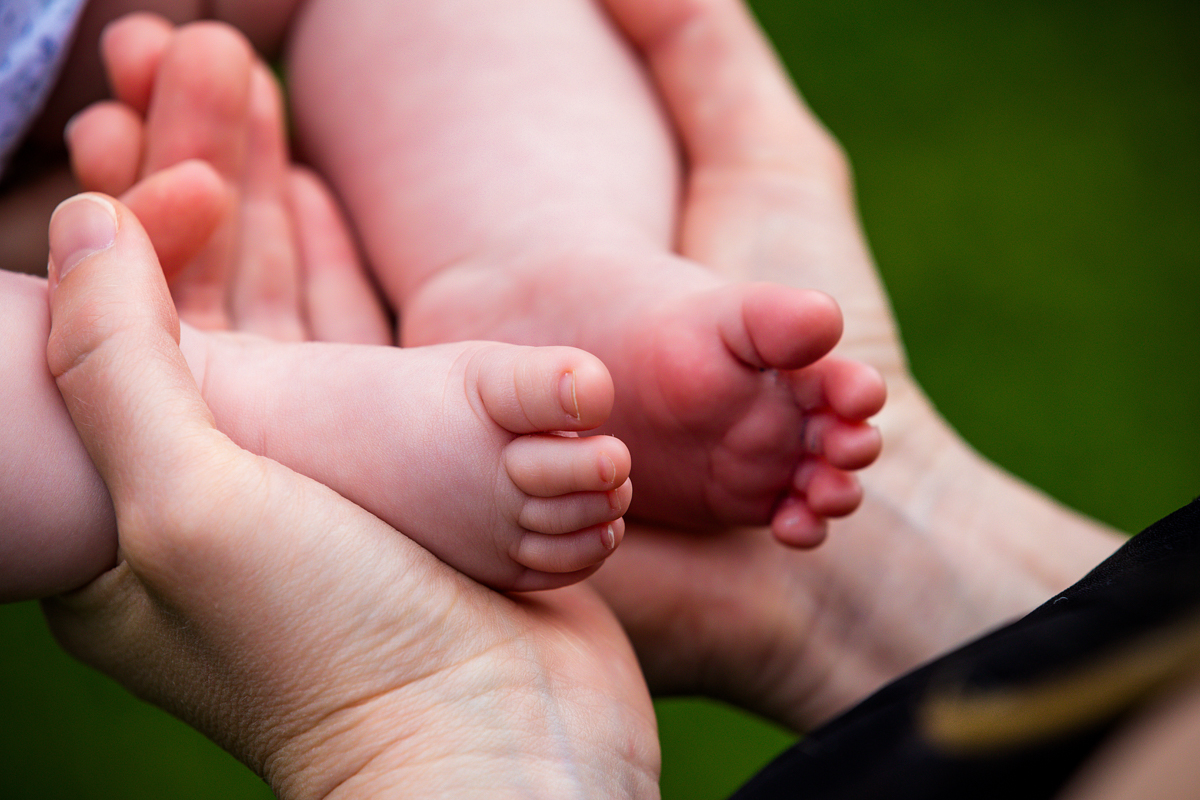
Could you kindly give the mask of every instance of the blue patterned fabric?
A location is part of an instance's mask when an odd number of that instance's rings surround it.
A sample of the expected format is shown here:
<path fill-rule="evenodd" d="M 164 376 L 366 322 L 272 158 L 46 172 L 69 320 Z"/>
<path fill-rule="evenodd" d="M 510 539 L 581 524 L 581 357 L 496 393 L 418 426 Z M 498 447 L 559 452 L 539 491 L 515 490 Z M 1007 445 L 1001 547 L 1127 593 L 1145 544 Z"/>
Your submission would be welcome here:
<path fill-rule="evenodd" d="M 30 124 L 39 112 L 56 79 L 86 0 L 0 0 L 0 175 L 7 166 L 8 160 Z"/>

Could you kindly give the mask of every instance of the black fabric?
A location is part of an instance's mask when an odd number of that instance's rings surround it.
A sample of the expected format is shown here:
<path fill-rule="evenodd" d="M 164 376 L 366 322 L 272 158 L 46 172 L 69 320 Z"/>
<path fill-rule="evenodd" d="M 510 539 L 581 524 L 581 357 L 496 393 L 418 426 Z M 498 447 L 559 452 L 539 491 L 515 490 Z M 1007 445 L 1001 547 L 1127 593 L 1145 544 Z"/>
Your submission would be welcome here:
<path fill-rule="evenodd" d="M 1054 795 L 1104 739 L 1147 700 L 1184 673 L 1200 667 L 1200 499 L 1144 530 L 1073 586 L 1018 621 L 993 632 L 893 682 L 784 752 L 734 795 L 735 800 L 909 798 L 1048 798 Z"/>

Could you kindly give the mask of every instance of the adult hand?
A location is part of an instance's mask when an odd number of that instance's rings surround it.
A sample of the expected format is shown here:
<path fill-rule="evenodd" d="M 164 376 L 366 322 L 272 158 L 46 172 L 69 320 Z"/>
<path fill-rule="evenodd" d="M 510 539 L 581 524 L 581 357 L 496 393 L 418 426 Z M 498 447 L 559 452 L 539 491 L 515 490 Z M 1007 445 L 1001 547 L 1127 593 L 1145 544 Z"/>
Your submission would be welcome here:
<path fill-rule="evenodd" d="M 47 358 L 80 435 L 112 495 L 119 528 L 119 565 L 82 589 L 44 602 L 53 631 L 69 651 L 197 727 L 264 777 L 281 798 L 376 796 L 391 791 L 417 796 L 657 796 L 658 749 L 651 705 L 628 642 L 601 602 L 586 587 L 516 599 L 493 593 L 456 573 L 376 518 L 311 480 L 242 450 L 217 431 L 178 348 L 179 324 L 149 238 L 129 209 L 98 194 L 64 202 L 50 223 L 52 329 Z"/>
<path fill-rule="evenodd" d="M 278 340 L 315 340 L 376 344 L 392 344 L 391 323 L 360 259 L 348 227 L 329 188 L 312 171 L 289 163 L 280 89 L 268 68 L 241 33 L 226 25 L 202 21 L 177 28 L 155 14 L 133 13 L 108 25 L 101 39 L 104 66 L 116 99 L 94 104 L 75 115 L 66 133 L 73 168 L 83 189 L 119 196 L 150 233 L 181 317 L 197 328 L 247 331 Z"/>
<path fill-rule="evenodd" d="M 708 536 L 630 526 L 621 548 L 594 580 L 631 634 L 652 688 L 659 692 L 702 692 L 735 702 L 801 731 L 819 723 L 893 677 L 988 627 L 1027 610 L 1075 580 L 1120 543 L 1116 534 L 1061 507 L 977 456 L 936 414 L 909 373 L 892 316 L 860 231 L 847 162 L 835 141 L 804 106 L 740 0 L 606 0 L 610 12 L 645 59 L 685 151 L 688 172 L 678 247 L 681 253 L 731 277 L 820 289 L 835 297 L 845 312 L 845 336 L 835 353 L 873 364 L 889 382 L 889 405 L 876 421 L 884 433 L 885 451 L 878 463 L 860 474 L 865 503 L 854 515 L 833 525 L 828 541 L 811 553 L 781 550 L 766 530 L 730 530 Z"/>

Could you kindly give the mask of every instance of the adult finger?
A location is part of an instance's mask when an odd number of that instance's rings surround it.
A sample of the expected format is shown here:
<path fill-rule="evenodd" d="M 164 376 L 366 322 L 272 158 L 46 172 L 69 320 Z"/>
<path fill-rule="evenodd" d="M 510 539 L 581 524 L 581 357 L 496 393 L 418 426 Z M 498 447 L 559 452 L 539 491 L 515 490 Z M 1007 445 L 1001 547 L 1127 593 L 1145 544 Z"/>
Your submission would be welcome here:
<path fill-rule="evenodd" d="M 116 196 L 133 186 L 139 175 L 144 130 L 141 119 L 129 106 L 113 101 L 102 101 L 86 108 L 71 119 L 64 134 L 68 147 L 72 170 L 84 190 L 101 192 Z"/>
<path fill-rule="evenodd" d="M 153 91 L 155 75 L 173 36 L 173 25 L 163 17 L 150 13 L 133 13 L 116 20 L 106 27 L 101 37 L 100 46 L 110 85 L 115 97 L 142 115 L 147 112 Z"/>
<path fill-rule="evenodd" d="M 265 336 L 278 341 L 302 341 L 309 338 L 302 314 L 300 265 L 287 196 L 287 147 L 283 123 L 283 101 L 279 86 L 265 66 L 259 62 L 252 67 L 246 134 L 246 156 L 241 176 L 240 231 L 237 243 L 236 267 L 230 274 L 230 305 L 236 329 Z"/>
<path fill-rule="evenodd" d="M 253 56 L 249 43 L 229 27 L 200 21 L 177 29 L 161 58 L 145 120 L 145 152 L 142 166 L 143 176 L 188 159 L 203 159 L 234 188 L 238 184 L 245 162 Z M 172 293 L 181 314 L 190 324 L 205 329 L 230 329 L 228 293 L 238 234 L 237 218 L 232 215 L 217 228 L 204 251 L 171 281 Z"/>
<path fill-rule="evenodd" d="M 767 281 L 824 291 L 840 303 L 847 323 L 839 352 L 872 364 L 887 374 L 902 374 L 904 361 L 892 317 L 859 226 L 849 165 L 838 144 L 801 101 L 773 50 L 740 0 L 606 0 L 614 18 L 644 55 L 686 153 L 689 169 L 678 243 L 679 252 L 733 279 Z"/>
<path fill-rule="evenodd" d="M 84 444 L 111 492 L 118 519 L 120 564 L 83 589 L 45 604 L 57 638 L 73 653 L 120 680 L 135 693 L 174 712 L 270 778 L 281 779 L 270 757 L 292 739 L 302 753 L 310 753 L 322 723 L 344 704 L 354 708 L 411 680 L 412 673 L 377 672 L 371 652 L 385 652 L 384 661 L 395 666 L 433 625 L 423 608 L 487 596 L 376 518 L 315 483 L 240 449 L 218 432 L 178 346 L 180 326 L 148 237 L 130 210 L 102 195 L 81 195 L 62 203 L 51 222 L 51 328 L 47 360 Z M 348 679 L 344 693 L 306 677 L 344 674 L 348 664 L 360 666 L 359 680 Z M 423 665 L 453 662 L 459 653 L 444 649 Z M 305 773 L 306 757 L 284 764 L 284 771 Z M 376 624 L 368 623 L 380 602 L 387 608 Z"/>
<path fill-rule="evenodd" d="M 684 144 L 692 168 L 746 168 L 791 169 L 806 173 L 818 167 L 811 158 L 815 151 L 837 152 L 826 132 L 799 99 L 786 74 L 744 5 L 736 0 L 607 0 L 609 10 L 632 42 L 642 51 Z"/>
<path fill-rule="evenodd" d="M 310 330 L 314 339 L 321 341 L 384 345 L 393 343 L 392 326 L 379 292 L 372 283 L 362 262 L 346 221 L 329 191 L 315 174 L 301 167 L 291 167 L 289 179 L 289 196 L 301 264 L 303 297 Z"/>
<path fill-rule="evenodd" d="M 132 213 L 116 201 L 99 194 L 84 194 L 61 203 L 50 223 L 51 332 L 47 348 L 47 361 L 92 458 L 119 503 L 130 490 L 152 476 L 174 471 L 170 462 L 179 458 L 165 443 L 215 433 L 211 417 L 178 348 L 179 322 L 149 237 Z M 144 360 L 149 353 L 155 359 L 148 366 Z"/>
<path fill-rule="evenodd" d="M 230 212 L 234 197 L 219 175 L 205 161 L 189 160 L 152 174 L 121 195 L 121 200 L 143 224 L 158 257 L 164 275 L 169 282 L 182 271 L 206 246 L 216 228 Z"/>

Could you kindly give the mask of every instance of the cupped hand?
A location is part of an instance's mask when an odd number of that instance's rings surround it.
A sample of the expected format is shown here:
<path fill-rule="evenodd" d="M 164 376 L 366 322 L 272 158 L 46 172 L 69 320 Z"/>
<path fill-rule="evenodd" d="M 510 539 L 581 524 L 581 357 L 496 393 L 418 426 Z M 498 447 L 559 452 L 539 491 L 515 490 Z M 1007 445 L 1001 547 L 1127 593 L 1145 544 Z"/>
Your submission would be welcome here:
<path fill-rule="evenodd" d="M 178 27 L 152 13 L 132 13 L 109 24 L 101 39 L 102 60 L 116 99 L 95 103 L 77 114 L 65 133 L 73 169 L 83 188 L 118 196 L 140 219 L 155 245 L 182 319 L 197 327 L 257 333 L 280 341 L 313 340 L 374 344 L 392 344 L 389 317 L 360 259 L 353 237 L 331 191 L 313 171 L 289 162 L 282 94 L 269 69 L 242 34 L 228 25 L 204 21 Z"/>
<path fill-rule="evenodd" d="M 73 654 L 200 729 L 263 776 L 281 797 L 374 797 L 393 791 L 415 796 L 657 797 L 658 751 L 652 707 L 628 641 L 606 607 L 585 587 L 517 599 L 496 594 L 461 576 L 373 516 L 313 481 L 239 448 L 217 430 L 178 348 L 179 322 L 145 229 L 125 206 L 101 195 L 81 195 L 61 205 L 51 223 L 51 332 L 48 361 L 83 441 L 112 494 L 119 527 L 119 565 L 76 592 L 44 602 L 57 639 Z"/>
<path fill-rule="evenodd" d="M 1074 581 L 1115 548 L 1120 539 L 1104 528 L 1069 512 L 976 456 L 938 416 L 910 375 L 888 302 L 859 227 L 849 166 L 838 144 L 805 107 L 741 0 L 605 0 L 611 15 L 640 52 L 684 148 L 687 178 L 677 246 L 680 253 L 732 278 L 819 289 L 834 297 L 845 313 L 844 337 L 832 355 L 860 360 L 876 368 L 888 382 L 888 407 L 874 420 L 884 435 L 884 451 L 878 463 L 859 473 L 865 499 L 859 511 L 832 526 L 827 542 L 809 553 L 783 550 L 765 529 L 730 529 L 702 535 L 630 524 L 621 548 L 593 580 L 616 612 L 634 642 L 651 687 L 658 693 L 703 693 L 741 705 L 800 731 L 813 727 L 902 672 L 983 630 L 1028 609 Z"/>

